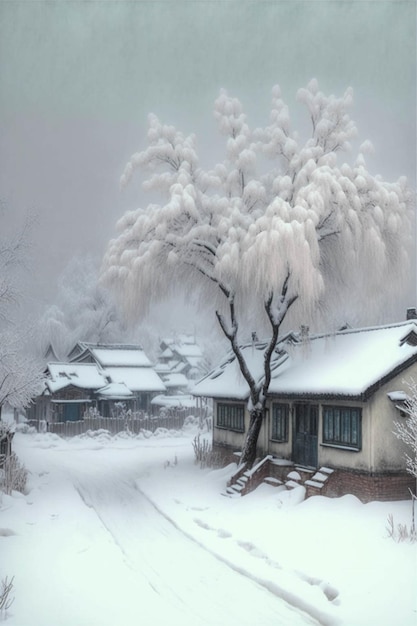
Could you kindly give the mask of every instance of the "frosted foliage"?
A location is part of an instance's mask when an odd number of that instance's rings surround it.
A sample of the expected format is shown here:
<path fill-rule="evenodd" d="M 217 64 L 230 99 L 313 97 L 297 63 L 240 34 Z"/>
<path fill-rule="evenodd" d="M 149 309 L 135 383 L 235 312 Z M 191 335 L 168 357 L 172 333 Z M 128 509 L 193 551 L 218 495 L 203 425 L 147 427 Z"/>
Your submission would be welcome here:
<path fill-rule="evenodd" d="M 404 410 L 406 414 L 406 417 L 395 423 L 395 436 L 406 444 L 406 453 L 405 451 L 406 467 L 408 472 L 417 479 L 417 384 L 413 379 L 408 383 L 410 395 L 406 403 Z"/>
<path fill-rule="evenodd" d="M 29 405 L 33 397 L 39 394 L 42 390 L 42 385 L 43 375 L 40 363 L 34 358 L 22 350 L 22 334 L 16 329 L 10 329 L 0 333 L 0 407 L 6 402 L 11 406 L 15 408 L 23 408 Z"/>
<path fill-rule="evenodd" d="M 13 237 L 6 240 L 0 240 L 0 412 L 3 404 L 7 402 L 14 408 L 22 408 L 28 406 L 31 400 L 39 392 L 43 376 L 41 366 L 30 354 L 27 347 L 29 337 L 20 321 L 19 325 L 14 322 L 15 314 L 15 306 L 20 302 L 18 285 L 19 271 L 27 268 L 28 261 L 27 252 L 29 232 L 32 224 L 31 220 L 27 219 L 22 229 Z"/>
<path fill-rule="evenodd" d="M 279 327 L 290 309 L 292 315 L 301 309 L 308 322 L 337 306 L 348 295 L 359 317 L 364 306 L 371 315 L 369 293 L 376 309 L 390 297 L 393 284 L 397 294 L 407 270 L 407 254 L 411 242 L 412 196 L 404 179 L 390 184 L 371 174 L 364 158 L 373 151 L 370 141 L 363 142 L 358 155 L 345 162 L 341 158 L 358 132 L 349 114 L 353 96 L 350 88 L 340 97 L 323 95 L 314 79 L 296 95 L 305 107 L 311 122 L 311 135 L 302 143 L 291 129 L 290 112 L 278 86 L 273 88 L 269 123 L 263 128 L 251 129 L 240 102 L 222 91 L 215 103 L 214 116 L 219 130 L 225 139 L 225 155 L 209 172 L 200 168 L 194 135 L 187 137 L 172 127 L 164 125 L 153 114 L 149 118 L 148 147 L 131 158 L 122 177 L 122 185 L 127 184 L 136 169 L 150 173 L 143 186 L 161 191 L 162 202 L 126 214 L 119 220 L 117 237 L 110 242 L 104 260 L 104 278 L 120 291 L 127 309 L 136 317 L 153 301 L 179 289 L 200 294 L 219 308 L 221 299 L 228 305 L 243 304 L 245 311 L 256 305 L 270 323 Z M 235 308 L 229 325 L 221 326 L 229 334 L 236 329 L 238 312 Z"/>
<path fill-rule="evenodd" d="M 78 341 L 89 341 L 94 343 L 119 341 L 123 339 L 126 330 L 121 316 L 108 289 L 99 284 L 99 269 L 91 256 L 81 257 L 76 256 L 70 262 L 60 278 L 59 286 L 56 303 L 47 308 L 40 321 L 38 331 L 40 342 L 40 350 L 42 357 L 51 345 L 58 359 L 65 360 L 70 351 Z M 126 259 L 130 258 L 132 252 L 126 251 Z"/>

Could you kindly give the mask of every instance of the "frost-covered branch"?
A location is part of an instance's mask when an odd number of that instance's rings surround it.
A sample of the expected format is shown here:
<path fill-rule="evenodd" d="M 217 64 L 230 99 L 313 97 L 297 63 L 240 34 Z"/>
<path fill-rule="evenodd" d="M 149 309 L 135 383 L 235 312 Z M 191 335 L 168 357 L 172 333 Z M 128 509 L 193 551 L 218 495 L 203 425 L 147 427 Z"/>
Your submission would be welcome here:
<path fill-rule="evenodd" d="M 408 450 L 405 454 L 406 468 L 409 473 L 417 479 L 417 383 L 413 380 L 409 383 L 410 395 L 405 404 L 404 410 L 406 414 L 406 418 L 404 420 L 395 422 L 395 426 L 394 435 L 406 444 Z"/>

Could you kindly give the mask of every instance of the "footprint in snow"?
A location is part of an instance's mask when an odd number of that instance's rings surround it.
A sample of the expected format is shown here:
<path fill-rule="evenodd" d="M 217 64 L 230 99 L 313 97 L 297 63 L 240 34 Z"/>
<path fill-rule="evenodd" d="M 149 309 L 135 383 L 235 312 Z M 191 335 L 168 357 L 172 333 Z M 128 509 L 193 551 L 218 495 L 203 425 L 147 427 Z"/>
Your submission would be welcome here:
<path fill-rule="evenodd" d="M 10 529 L 6 528 L 0 528 L 0 537 L 6 537 L 16 535 L 17 533 Z"/>

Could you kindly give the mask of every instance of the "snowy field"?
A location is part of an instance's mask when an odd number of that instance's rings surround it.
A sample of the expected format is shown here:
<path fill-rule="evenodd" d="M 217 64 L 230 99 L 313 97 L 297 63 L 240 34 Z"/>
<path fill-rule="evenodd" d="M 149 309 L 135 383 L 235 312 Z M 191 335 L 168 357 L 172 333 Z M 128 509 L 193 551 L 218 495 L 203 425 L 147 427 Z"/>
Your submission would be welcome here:
<path fill-rule="evenodd" d="M 283 626 L 311 624 L 358 626 L 415 626 L 417 622 L 417 546 L 389 539 L 386 528 L 388 515 L 393 514 L 395 523 L 410 524 L 411 510 L 410 502 L 361 504 L 353 495 L 337 499 L 315 497 L 302 502 L 302 487 L 287 493 L 266 484 L 244 498 L 229 499 L 220 494 L 235 466 L 217 470 L 202 470 L 194 464 L 192 441 L 196 432 L 164 433 L 147 438 L 113 437 L 103 433 L 95 437 L 81 436 L 66 441 L 53 434 L 15 435 L 14 450 L 30 472 L 27 495 L 0 496 L 0 578 L 14 576 L 14 602 L 4 619 L 7 626 L 246 626 Z"/>

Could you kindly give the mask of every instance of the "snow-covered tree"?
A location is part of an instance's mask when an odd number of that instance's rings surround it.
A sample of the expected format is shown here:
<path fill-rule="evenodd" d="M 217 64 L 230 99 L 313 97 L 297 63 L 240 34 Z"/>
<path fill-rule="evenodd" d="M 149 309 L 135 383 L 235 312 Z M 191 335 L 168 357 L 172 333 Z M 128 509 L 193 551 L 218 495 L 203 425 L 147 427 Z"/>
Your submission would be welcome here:
<path fill-rule="evenodd" d="M 60 279 L 56 303 L 47 308 L 40 321 L 39 330 L 42 354 L 51 344 L 58 358 L 65 359 L 70 351 L 78 341 L 85 341 L 96 343 L 120 341 L 126 333 L 126 329 L 110 292 L 104 286 L 99 284 L 99 269 L 93 258 L 88 256 L 84 257 L 75 256 L 69 263 Z"/>
<path fill-rule="evenodd" d="M 222 91 L 215 103 L 215 117 L 226 142 L 226 157 L 209 172 L 199 166 L 195 136 L 185 136 L 173 127 L 161 124 L 155 115 L 149 115 L 148 148 L 132 156 L 122 176 L 121 184 L 126 186 L 137 168 L 152 172 L 143 188 L 161 193 L 162 203 L 125 213 L 118 223 L 118 237 L 110 242 L 104 260 L 104 277 L 120 290 L 126 307 L 137 316 L 152 302 L 180 289 L 189 294 L 200 293 L 207 307 L 214 308 L 220 328 L 230 343 L 250 392 L 249 406 L 251 418 L 242 454 L 242 462 L 252 464 L 255 457 L 257 440 L 265 412 L 265 401 L 271 377 L 271 359 L 278 340 L 280 328 L 288 314 L 310 323 L 343 301 L 355 308 L 383 305 L 393 285 L 398 293 L 401 278 L 408 267 L 407 248 L 412 230 L 410 225 L 412 198 L 405 179 L 390 184 L 369 173 L 364 156 L 371 148 L 369 141 L 361 145 L 355 161 L 339 163 L 340 155 L 348 151 L 357 130 L 347 111 L 352 103 L 352 92 L 349 88 L 342 97 L 324 96 L 314 80 L 298 92 L 298 100 L 304 104 L 311 122 L 311 136 L 302 142 L 291 128 L 289 112 L 278 87 L 273 88 L 270 122 L 263 128 L 251 130 L 240 101 Z M 249 311 L 253 330 L 268 338 L 264 361 L 264 375 L 260 381 L 252 375 L 241 349 L 241 327 Z"/>
<path fill-rule="evenodd" d="M 28 240 L 32 221 L 28 219 L 17 235 L 0 240 L 0 417 L 2 407 L 6 402 L 12 407 L 17 409 L 27 407 L 33 397 L 39 393 L 43 375 L 40 363 L 32 356 L 29 347 L 29 332 L 21 322 L 18 326 L 14 321 L 17 306 L 21 297 L 18 284 L 18 270 L 24 266 L 27 259 Z"/>
<path fill-rule="evenodd" d="M 30 353 L 29 349 L 25 350 L 24 343 L 26 338 L 19 329 L 13 327 L 0 333 L 0 417 L 2 408 L 6 403 L 13 408 L 19 409 L 26 408 L 34 397 L 40 393 L 42 389 L 41 385 L 43 378 L 43 374 L 41 365 L 38 359 Z"/>

